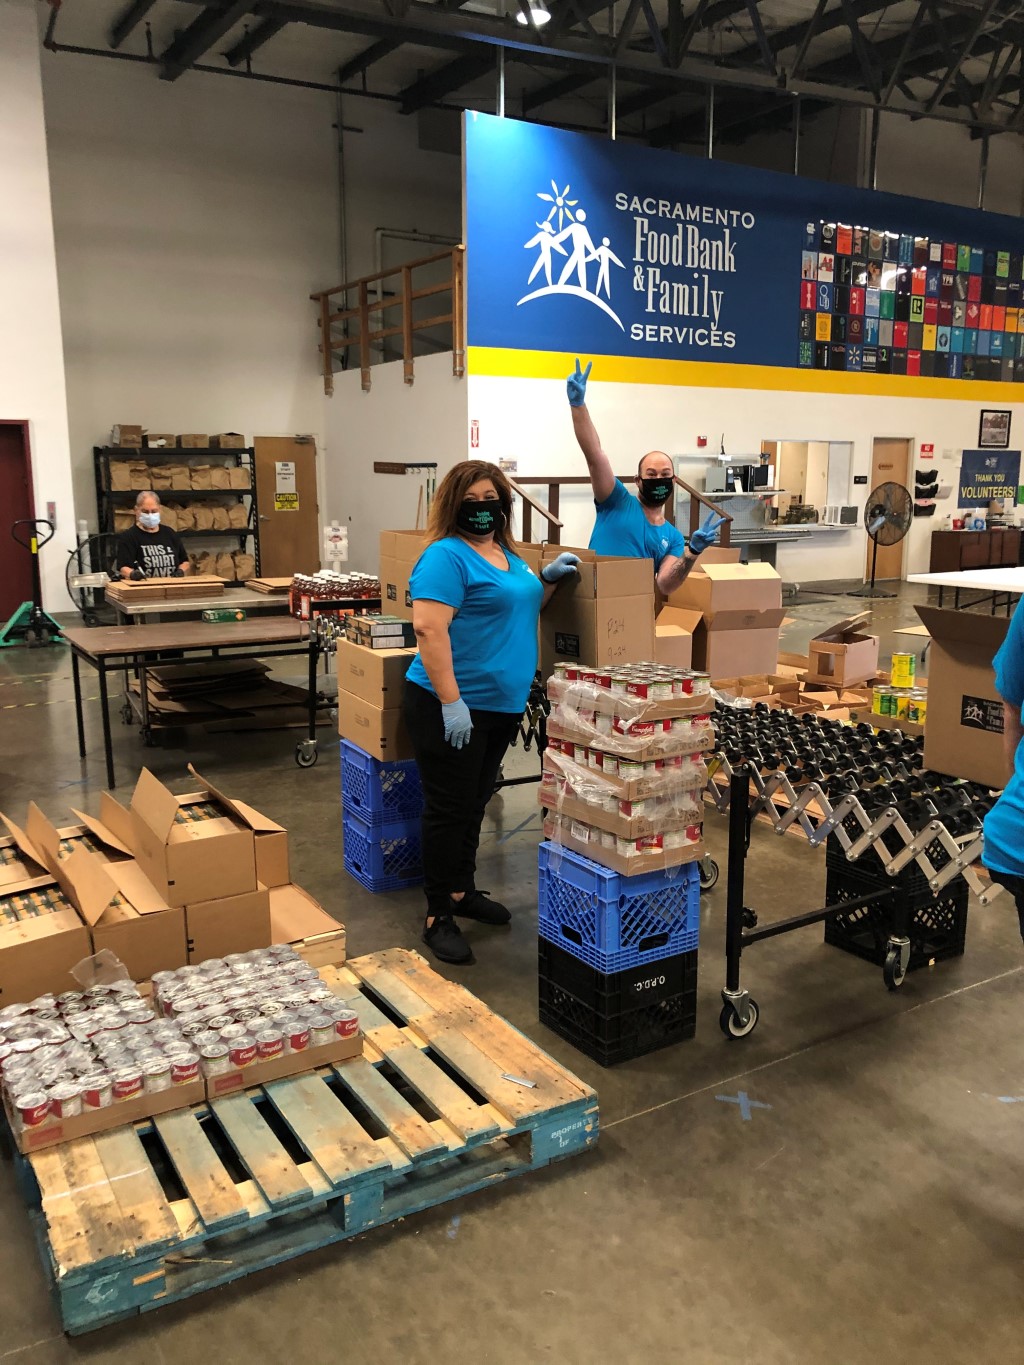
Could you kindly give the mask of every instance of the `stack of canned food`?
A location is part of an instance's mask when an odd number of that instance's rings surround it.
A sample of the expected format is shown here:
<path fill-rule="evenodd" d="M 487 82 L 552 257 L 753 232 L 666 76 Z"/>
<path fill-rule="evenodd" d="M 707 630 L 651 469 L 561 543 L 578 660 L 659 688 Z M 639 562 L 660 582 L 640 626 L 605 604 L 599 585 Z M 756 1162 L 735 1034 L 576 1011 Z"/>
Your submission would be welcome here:
<path fill-rule="evenodd" d="M 263 1061 L 354 1037 L 359 1031 L 358 1016 L 328 989 L 319 974 L 288 945 L 279 945 L 209 960 L 198 965 L 153 975 L 154 1000 L 160 1013 L 197 1052 L 204 1077 L 214 1077 Z"/>
<path fill-rule="evenodd" d="M 890 684 L 874 685 L 872 700 L 872 710 L 874 714 L 894 718 L 905 719 L 912 723 L 923 725 L 926 721 L 927 709 L 927 692 L 925 688 L 909 687 L 895 687 Z"/>
<path fill-rule="evenodd" d="M 548 818 L 546 829 L 555 842 L 561 842 L 559 836 L 568 835 L 574 842 L 586 844 L 593 849 L 602 848 L 626 858 L 636 857 L 646 854 L 691 847 L 700 843 L 702 839 L 701 812 L 695 808 L 693 823 L 675 829 L 633 837 L 625 837 L 596 827 L 584 821 L 554 812 Z"/>
<path fill-rule="evenodd" d="M 27 1004 L 11 1004 L 0 1011 L 0 1080 L 8 1113 L 22 1127 L 39 1127 L 51 1119 L 67 1118 L 193 1081 L 200 1076 L 200 1057 L 174 1021 L 158 1019 L 131 981 L 117 981 L 59 995 L 44 995 Z"/>
<path fill-rule="evenodd" d="M 615 694 L 634 697 L 639 700 L 660 701 L 711 694 L 711 681 L 708 673 L 670 667 L 651 662 L 624 665 L 592 667 L 561 662 L 554 665 L 552 677 L 558 682 L 590 684 Z"/>

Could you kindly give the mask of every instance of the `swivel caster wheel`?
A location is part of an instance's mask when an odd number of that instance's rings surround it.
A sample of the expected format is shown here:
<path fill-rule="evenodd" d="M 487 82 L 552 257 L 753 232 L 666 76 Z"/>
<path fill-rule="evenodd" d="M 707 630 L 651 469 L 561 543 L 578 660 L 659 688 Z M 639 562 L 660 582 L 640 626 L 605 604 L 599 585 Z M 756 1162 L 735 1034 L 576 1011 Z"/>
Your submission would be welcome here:
<path fill-rule="evenodd" d="M 295 762 L 301 768 L 309 768 L 315 766 L 318 760 L 318 753 L 317 740 L 300 740 L 295 749 Z"/>
<path fill-rule="evenodd" d="M 756 1028 L 759 1018 L 759 1012 L 757 1004 L 753 999 L 748 999 L 746 1003 L 747 1017 L 744 1023 L 741 1019 L 736 1009 L 732 1004 L 726 1003 L 722 1008 L 719 1019 L 719 1023 L 723 1033 L 727 1039 L 739 1039 L 749 1036 Z"/>
<path fill-rule="evenodd" d="M 147 726 L 140 731 L 144 746 L 148 748 L 156 747 L 157 743 L 156 736 L 152 728 Z"/>
<path fill-rule="evenodd" d="M 758 923 L 758 916 L 756 912 L 748 907 L 744 907 L 742 913 L 742 928 L 754 929 Z"/>
<path fill-rule="evenodd" d="M 887 989 L 894 992 L 902 986 L 906 977 L 907 969 L 903 964 L 900 949 L 893 947 L 888 951 L 883 968 L 883 977 Z"/>
<path fill-rule="evenodd" d="M 720 873 L 719 865 L 712 857 L 706 856 L 698 862 L 699 882 L 699 888 L 702 893 L 712 890 L 719 881 Z"/>
<path fill-rule="evenodd" d="M 132 723 L 133 717 L 133 712 L 130 703 L 126 702 L 121 707 L 120 712 L 120 716 L 123 724 L 128 725 Z"/>

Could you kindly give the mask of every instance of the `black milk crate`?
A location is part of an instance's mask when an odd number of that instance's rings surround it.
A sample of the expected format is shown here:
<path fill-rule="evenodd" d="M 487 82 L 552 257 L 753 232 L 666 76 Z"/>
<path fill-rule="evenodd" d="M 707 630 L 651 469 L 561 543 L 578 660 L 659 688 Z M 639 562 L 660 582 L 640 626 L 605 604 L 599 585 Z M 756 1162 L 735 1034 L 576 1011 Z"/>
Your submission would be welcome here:
<path fill-rule="evenodd" d="M 874 852 L 849 864 L 841 851 L 834 853 L 830 837 L 826 861 L 826 904 L 831 905 L 862 898 L 876 889 L 880 892 L 893 889 L 908 913 L 907 933 L 911 943 L 909 970 L 963 955 L 965 947 L 969 889 L 962 877 L 957 877 L 936 894 L 931 890 L 922 870 L 913 862 L 891 879 Z M 880 966 L 884 965 L 896 905 L 891 901 L 870 905 L 831 917 L 824 925 L 825 942 Z"/>
<path fill-rule="evenodd" d="M 539 938 L 539 1009 L 541 1022 L 605 1067 L 695 1037 L 698 954 L 696 949 L 651 963 L 603 974 L 558 945 Z"/>

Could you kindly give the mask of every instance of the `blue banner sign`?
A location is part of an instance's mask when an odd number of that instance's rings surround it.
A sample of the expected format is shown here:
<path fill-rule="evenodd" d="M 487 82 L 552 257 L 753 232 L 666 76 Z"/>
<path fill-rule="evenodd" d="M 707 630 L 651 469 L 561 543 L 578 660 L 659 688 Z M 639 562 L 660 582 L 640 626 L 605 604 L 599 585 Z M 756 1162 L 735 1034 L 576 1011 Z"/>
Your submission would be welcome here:
<path fill-rule="evenodd" d="M 469 346 L 916 376 L 1024 382 L 1024 225 L 1018 219 L 752 169 L 470 112 L 465 127 Z"/>
<path fill-rule="evenodd" d="M 958 507 L 987 507 L 991 500 L 1005 502 L 1007 511 L 1012 511 L 1017 501 L 1020 467 L 1020 451 L 964 450 L 962 457 L 958 494 Z"/>

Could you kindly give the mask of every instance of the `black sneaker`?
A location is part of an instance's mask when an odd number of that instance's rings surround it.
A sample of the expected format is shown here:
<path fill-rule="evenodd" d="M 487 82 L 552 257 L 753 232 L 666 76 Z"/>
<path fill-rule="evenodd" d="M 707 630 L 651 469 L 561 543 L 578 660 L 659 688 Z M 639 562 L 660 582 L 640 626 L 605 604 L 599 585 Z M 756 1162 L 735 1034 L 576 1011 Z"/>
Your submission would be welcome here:
<path fill-rule="evenodd" d="M 472 949 L 453 919 L 447 915 L 435 917 L 432 925 L 425 925 L 422 937 L 424 942 L 440 961 L 457 965 L 468 965 L 474 962 Z"/>
<path fill-rule="evenodd" d="M 508 925 L 512 917 L 508 909 L 500 903 L 489 899 L 487 892 L 475 890 L 466 893 L 461 901 L 452 900 L 450 913 L 456 916 L 468 918 L 492 926 Z"/>

